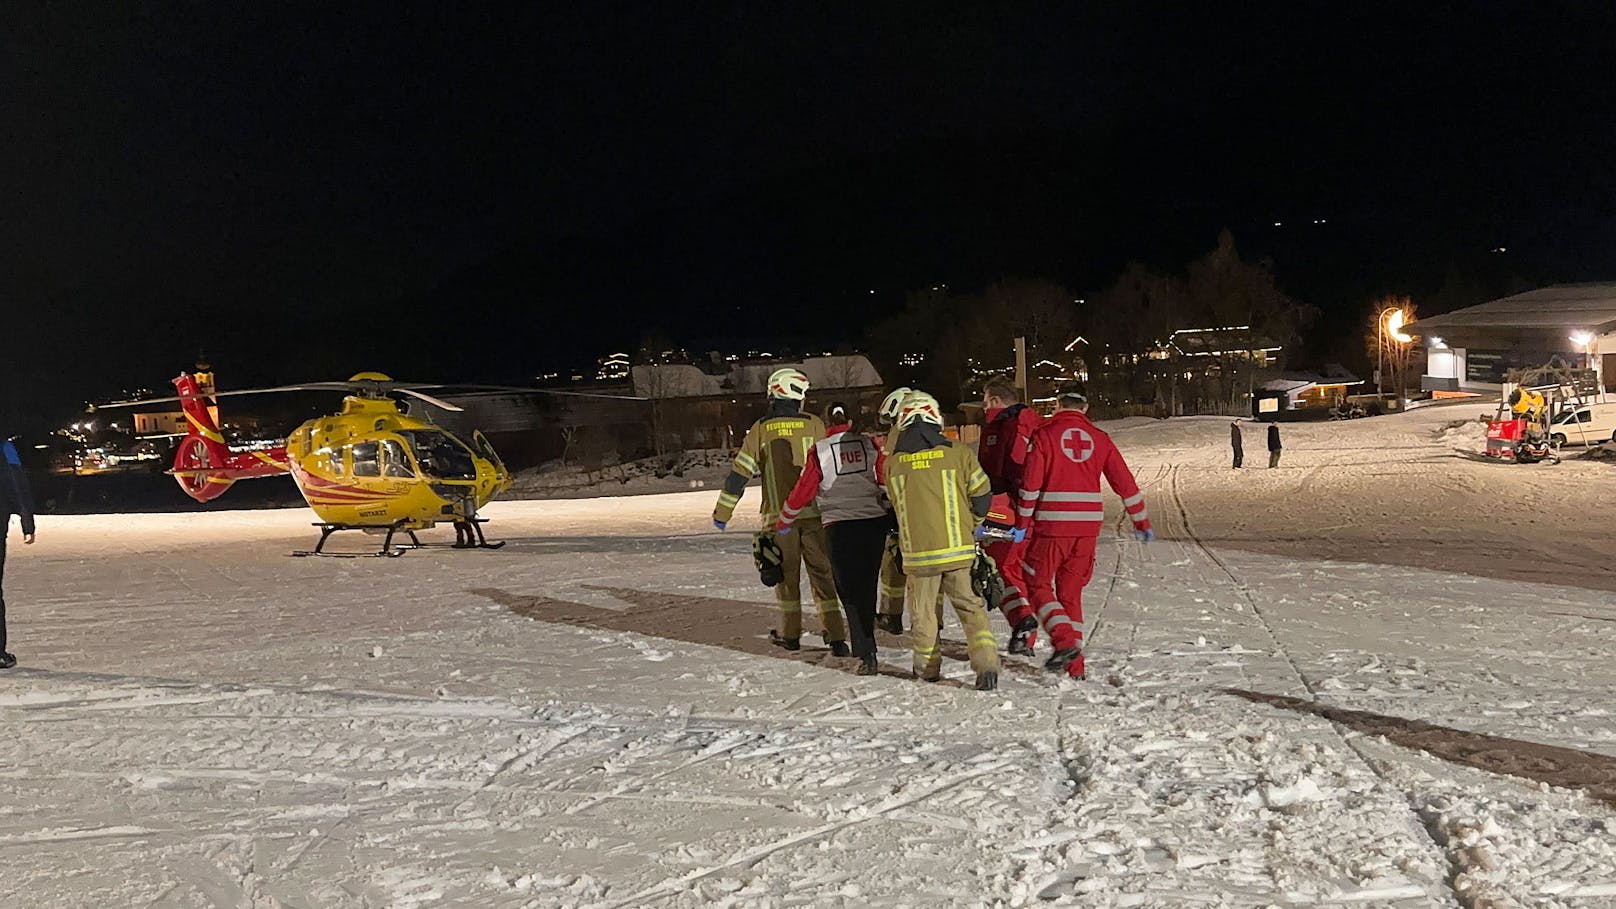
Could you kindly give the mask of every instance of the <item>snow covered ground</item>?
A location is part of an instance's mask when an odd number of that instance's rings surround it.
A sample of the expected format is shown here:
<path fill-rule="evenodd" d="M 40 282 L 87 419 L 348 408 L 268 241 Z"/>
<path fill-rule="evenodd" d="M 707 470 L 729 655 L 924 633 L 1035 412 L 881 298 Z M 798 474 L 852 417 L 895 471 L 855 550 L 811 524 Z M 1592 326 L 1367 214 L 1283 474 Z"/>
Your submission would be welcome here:
<path fill-rule="evenodd" d="M 887 676 L 864 679 L 817 648 L 786 655 L 762 639 L 775 614 L 750 565 L 748 527 L 711 532 L 712 491 L 618 499 L 498 503 L 487 510 L 503 551 L 417 551 L 398 559 L 289 559 L 312 539 L 306 511 L 45 518 L 37 546 L 13 545 L 6 581 L 19 667 L 0 679 L 0 904 L 50 907 L 1337 906 L 1591 907 L 1616 905 L 1616 708 L 1609 702 L 1616 585 L 1616 467 L 1601 463 L 1519 466 L 1465 460 L 1453 449 L 1479 447 L 1474 405 L 1347 423 L 1285 426 L 1284 466 L 1228 469 L 1226 420 L 1133 421 L 1115 435 L 1143 484 L 1162 539 L 1148 547 L 1108 533 L 1087 599 L 1092 633 L 1089 682 L 1054 681 L 1033 662 L 1012 662 L 997 693 L 903 680 L 904 638 L 883 639 Z"/>

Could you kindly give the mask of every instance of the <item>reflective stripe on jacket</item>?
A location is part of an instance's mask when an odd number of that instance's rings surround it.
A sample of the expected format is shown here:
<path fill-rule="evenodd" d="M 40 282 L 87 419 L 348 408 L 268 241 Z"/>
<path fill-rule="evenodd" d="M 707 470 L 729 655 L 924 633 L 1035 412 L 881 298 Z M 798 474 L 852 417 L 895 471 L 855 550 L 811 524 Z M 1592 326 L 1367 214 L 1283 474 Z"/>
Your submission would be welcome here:
<path fill-rule="evenodd" d="M 888 453 L 885 460 L 887 490 L 897 515 L 904 572 L 915 575 L 934 575 L 957 569 L 968 569 L 975 559 L 974 516 L 970 499 L 987 494 L 991 487 L 974 454 L 963 445 L 951 443 L 917 452 Z"/>
<path fill-rule="evenodd" d="M 1101 476 L 1120 497 L 1136 529 L 1150 530 L 1150 522 L 1138 484 L 1110 437 L 1077 411 L 1059 411 L 1033 434 L 1017 503 L 1017 526 L 1030 527 L 1034 536 L 1078 537 L 1099 535 L 1104 521 L 1104 502 L 1100 485 Z"/>
<path fill-rule="evenodd" d="M 882 517 L 888 513 L 882 490 L 875 477 L 880 448 L 865 434 L 848 431 L 843 427 L 833 427 L 832 435 L 816 443 L 799 480 L 788 496 L 777 524 L 788 527 L 810 503 L 816 503 L 823 523 L 829 525 L 840 521 Z"/>

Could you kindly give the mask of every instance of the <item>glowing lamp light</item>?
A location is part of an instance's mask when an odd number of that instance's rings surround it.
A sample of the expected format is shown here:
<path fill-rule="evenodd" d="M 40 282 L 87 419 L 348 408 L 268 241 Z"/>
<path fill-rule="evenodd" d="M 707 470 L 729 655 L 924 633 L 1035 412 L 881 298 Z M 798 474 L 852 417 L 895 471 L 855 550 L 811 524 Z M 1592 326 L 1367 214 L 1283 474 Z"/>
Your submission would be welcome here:
<path fill-rule="evenodd" d="M 1389 312 L 1387 316 L 1386 327 L 1387 334 L 1400 343 L 1409 343 L 1414 337 L 1405 333 L 1401 330 L 1406 323 L 1406 313 L 1400 308 Z"/>
<path fill-rule="evenodd" d="M 1437 337 L 1431 337 L 1429 340 L 1431 347 L 1437 349 L 1446 349 L 1447 346 L 1443 338 Z"/>
<path fill-rule="evenodd" d="M 1585 347 L 1589 345 L 1592 339 L 1592 335 L 1587 332 L 1578 332 L 1569 336 L 1569 339 L 1579 346 Z"/>

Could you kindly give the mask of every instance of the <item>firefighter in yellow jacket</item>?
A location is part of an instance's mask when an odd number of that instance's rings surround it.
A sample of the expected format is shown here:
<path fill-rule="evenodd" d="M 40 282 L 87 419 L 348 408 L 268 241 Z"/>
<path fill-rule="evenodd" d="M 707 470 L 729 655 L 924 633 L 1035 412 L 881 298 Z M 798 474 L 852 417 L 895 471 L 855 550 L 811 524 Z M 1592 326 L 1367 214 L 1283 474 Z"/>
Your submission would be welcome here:
<path fill-rule="evenodd" d="M 768 379 L 769 412 L 751 426 L 734 460 L 712 516 L 718 530 L 725 530 L 749 480 L 761 478 L 762 538 L 780 551 L 782 579 L 774 588 L 783 626 L 770 637 L 787 650 L 799 650 L 802 627 L 801 567 L 806 562 L 811 589 L 822 620 L 824 638 L 834 656 L 850 656 L 846 627 L 831 568 L 825 532 L 815 505 L 807 505 L 794 520 L 794 533 L 777 537 L 772 529 L 816 442 L 826 433 L 819 417 L 801 412 L 809 385 L 808 377 L 794 368 L 776 370 Z"/>
<path fill-rule="evenodd" d="M 917 677 L 931 682 L 940 678 L 941 658 L 938 643 L 938 592 L 946 594 L 966 631 L 968 652 L 979 690 L 995 690 L 1000 666 L 996 643 L 982 598 L 973 591 L 970 573 L 976 557 L 974 533 L 978 521 L 988 513 L 992 496 L 990 484 L 973 451 L 942 436 L 943 422 L 938 404 L 929 394 L 915 393 L 904 400 L 893 450 L 887 452 L 883 463 L 885 485 L 897 516 L 908 600 L 912 614 L 913 665 Z"/>

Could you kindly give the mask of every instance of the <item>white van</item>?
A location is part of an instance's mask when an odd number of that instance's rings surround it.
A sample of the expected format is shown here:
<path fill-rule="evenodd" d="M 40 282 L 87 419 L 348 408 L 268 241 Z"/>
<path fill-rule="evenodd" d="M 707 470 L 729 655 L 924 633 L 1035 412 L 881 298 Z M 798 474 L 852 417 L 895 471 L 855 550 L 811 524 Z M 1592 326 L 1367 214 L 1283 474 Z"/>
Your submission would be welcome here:
<path fill-rule="evenodd" d="M 1551 441 L 1558 445 L 1574 444 L 1581 445 L 1593 445 L 1616 440 L 1616 402 L 1584 405 L 1556 416 L 1551 423 Z"/>

